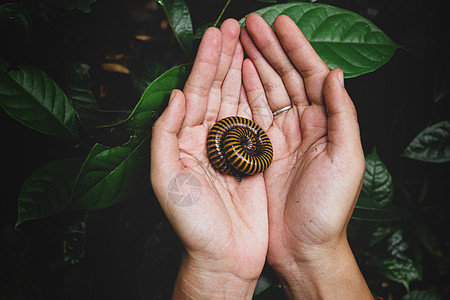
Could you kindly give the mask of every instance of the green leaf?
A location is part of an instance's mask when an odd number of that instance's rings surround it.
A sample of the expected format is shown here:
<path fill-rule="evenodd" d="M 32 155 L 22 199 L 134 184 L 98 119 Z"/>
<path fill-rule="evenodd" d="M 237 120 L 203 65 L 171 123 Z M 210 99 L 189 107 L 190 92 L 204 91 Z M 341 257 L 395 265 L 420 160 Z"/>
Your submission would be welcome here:
<path fill-rule="evenodd" d="M 388 240 L 388 252 L 393 256 L 399 258 L 407 258 L 404 254 L 405 251 L 410 247 L 410 243 L 405 240 L 403 230 L 401 229 L 397 229 Z"/>
<path fill-rule="evenodd" d="M 130 129 L 135 131 L 140 136 L 148 134 L 153 123 L 160 115 L 167 105 L 170 94 L 173 89 L 181 89 L 183 88 L 191 69 L 191 64 L 185 64 L 172 68 L 153 81 L 143 94 L 140 100 L 128 119 L 131 120 L 130 125 Z"/>
<path fill-rule="evenodd" d="M 157 63 L 152 63 L 148 61 L 145 61 L 140 71 L 136 73 L 133 69 L 130 75 L 134 85 L 139 94 L 142 95 L 143 93 L 152 82 L 166 71 L 167 71 L 167 67 L 161 64 Z"/>
<path fill-rule="evenodd" d="M 352 219 L 358 220 L 369 221 L 384 221 L 382 222 L 400 220 L 408 218 L 412 216 L 409 212 L 397 207 L 390 204 L 383 205 L 379 203 L 375 200 L 367 197 L 360 196 L 356 204 L 354 211 L 352 215 Z"/>
<path fill-rule="evenodd" d="M 111 206 L 123 200 L 130 195 L 141 171 L 146 165 L 145 160 L 148 154 L 149 145 L 148 141 L 148 137 L 142 140 L 132 136 L 127 143 L 119 147 L 112 148 L 99 144 L 95 145 L 86 159 L 83 165 L 75 184 L 71 208 L 89 210 L 97 210 Z"/>
<path fill-rule="evenodd" d="M 184 0 L 161 0 L 157 2 L 159 2 L 163 7 L 167 17 L 175 36 L 187 57 L 189 57 L 192 50 L 193 38 L 193 28 L 190 13 L 188 8 Z"/>
<path fill-rule="evenodd" d="M 69 159 L 64 159 L 51 162 L 43 166 L 31 174 L 24 183 L 20 192 L 18 204 L 18 218 L 16 227 L 26 221 L 45 217 L 56 214 L 62 211 L 69 205 L 71 197 L 73 183 L 77 176 L 83 161 L 81 158 L 73 158 Z"/>
<path fill-rule="evenodd" d="M 382 260 L 379 264 L 381 274 L 390 279 L 397 282 L 402 283 L 409 292 L 409 282 L 417 281 L 422 279 L 422 270 L 421 266 L 415 263 L 409 259 L 404 259 L 394 258 L 392 259 L 388 259 Z"/>
<path fill-rule="evenodd" d="M 90 83 L 89 73 L 90 67 L 85 64 L 77 62 L 71 62 L 66 66 L 64 75 L 67 94 L 71 100 L 76 109 L 78 106 L 79 108 L 88 109 L 98 110 L 99 108 L 98 104 L 94 96 L 89 87 Z"/>
<path fill-rule="evenodd" d="M 46 134 L 53 135 L 61 138 L 74 139 L 78 139 L 78 131 L 74 108 L 66 95 L 56 83 L 44 72 L 36 68 L 29 66 L 23 66 L 16 70 L 8 72 L 0 70 L 0 103 L 8 114 L 26 126 Z"/>
<path fill-rule="evenodd" d="M 258 280 L 254 291 L 254 296 L 256 296 L 260 294 L 269 288 L 273 283 L 269 278 L 263 275 L 261 275 Z"/>
<path fill-rule="evenodd" d="M 366 156 L 366 166 L 364 176 L 364 181 L 361 192 L 361 196 L 366 198 L 370 198 L 375 200 L 381 204 L 384 205 L 392 201 L 393 193 L 393 188 L 392 177 L 387 168 L 384 164 L 380 159 L 375 149 L 370 154 Z"/>
<path fill-rule="evenodd" d="M 414 138 L 402 154 L 402 156 L 421 161 L 435 163 L 442 163 L 450 161 L 450 121 L 442 121 L 431 126 L 425 129 Z"/>
<path fill-rule="evenodd" d="M 85 240 L 87 228 L 88 216 L 87 212 L 82 220 L 77 220 L 77 222 L 70 225 L 65 228 L 64 237 L 62 241 L 62 251 L 63 253 L 62 258 L 64 263 L 69 264 L 75 264 L 79 262 L 84 257 L 85 253 Z"/>
<path fill-rule="evenodd" d="M 85 13 L 89 13 L 91 10 L 91 6 L 90 8 L 91 3 L 93 3 L 97 1 L 95 0 L 52 0 L 53 4 L 58 7 L 68 10 L 69 10 L 77 9 Z"/>
<path fill-rule="evenodd" d="M 436 292 L 423 290 L 414 290 L 404 296 L 403 296 L 401 300 L 443 300 L 443 298 L 438 294 Z"/>
<path fill-rule="evenodd" d="M 374 71 L 386 63 L 393 55 L 395 51 L 399 46 L 395 43 L 383 32 L 376 26 L 368 20 L 354 12 L 328 5 L 312 3 L 303 3 L 287 3 L 270 6 L 256 11 L 260 15 L 272 26 L 276 17 L 283 14 L 290 16 L 298 26 L 319 55 L 323 59 L 330 69 L 341 68 L 344 72 L 346 78 L 354 77 Z M 240 20 L 241 25 L 245 23 L 245 18 Z"/>

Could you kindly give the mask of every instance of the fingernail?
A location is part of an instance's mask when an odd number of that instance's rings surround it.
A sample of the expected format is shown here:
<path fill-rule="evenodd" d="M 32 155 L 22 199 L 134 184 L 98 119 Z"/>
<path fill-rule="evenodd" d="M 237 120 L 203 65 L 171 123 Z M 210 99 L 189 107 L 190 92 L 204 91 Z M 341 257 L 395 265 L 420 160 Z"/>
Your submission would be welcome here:
<path fill-rule="evenodd" d="M 175 90 L 172 90 L 169 100 L 169 104 L 170 104 L 175 96 L 176 92 Z"/>
<path fill-rule="evenodd" d="M 338 74 L 338 78 L 343 88 L 344 86 L 345 88 L 344 79 L 344 74 L 342 70 L 339 70 Z"/>

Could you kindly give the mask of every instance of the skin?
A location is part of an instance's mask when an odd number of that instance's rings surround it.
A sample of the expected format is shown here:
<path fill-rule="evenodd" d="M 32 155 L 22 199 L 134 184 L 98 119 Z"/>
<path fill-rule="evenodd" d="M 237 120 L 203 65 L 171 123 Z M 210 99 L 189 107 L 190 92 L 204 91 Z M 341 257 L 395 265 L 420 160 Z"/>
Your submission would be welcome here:
<path fill-rule="evenodd" d="M 220 29 L 209 28 L 203 38 L 191 74 L 182 91 L 174 90 L 167 108 L 154 125 L 151 148 L 151 178 L 155 192 L 168 218 L 178 235 L 185 249 L 173 296 L 174 299 L 250 299 L 259 276 L 266 261 L 274 268 L 290 299 L 373 299 L 347 242 L 346 229 L 361 187 L 365 165 L 355 107 L 345 89 L 342 71 L 338 69 L 330 71 L 288 16 L 279 16 L 274 23 L 275 32 L 257 13 L 247 16 L 245 28 L 241 30 L 236 20 L 226 20 Z M 272 164 L 265 173 L 244 178 L 239 184 L 233 176 L 220 174 L 213 169 L 206 155 L 206 138 L 209 130 L 216 121 L 233 114 L 252 119 L 266 130 L 274 146 L 274 158 Z M 170 183 L 180 174 L 186 174 L 196 178 L 201 194 L 190 206 L 180 206 L 173 200 Z M 271 113 L 292 104 L 293 108 L 274 117 Z M 250 58 L 244 60 L 242 47 Z"/>

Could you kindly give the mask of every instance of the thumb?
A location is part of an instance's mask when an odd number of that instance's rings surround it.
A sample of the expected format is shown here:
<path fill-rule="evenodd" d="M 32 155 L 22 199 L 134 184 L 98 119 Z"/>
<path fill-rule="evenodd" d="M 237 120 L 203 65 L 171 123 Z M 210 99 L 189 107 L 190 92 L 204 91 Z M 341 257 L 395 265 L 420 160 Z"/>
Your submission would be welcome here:
<path fill-rule="evenodd" d="M 173 90 L 170 97 L 169 103 L 167 107 L 155 123 L 152 129 L 151 152 L 151 180 L 156 191 L 158 182 L 166 180 L 168 176 L 172 176 L 180 171 L 182 167 L 180 160 L 180 154 L 178 142 L 178 134 L 185 116 L 185 95 L 179 90 Z"/>
<path fill-rule="evenodd" d="M 323 89 L 324 95 L 328 118 L 328 129 L 329 151 L 331 156 L 354 155 L 361 155 L 362 151 L 360 136 L 359 125 L 357 119 L 357 113 L 354 105 L 344 86 L 344 82 L 343 71 L 339 69 L 333 69 L 328 75 L 325 80 Z"/>

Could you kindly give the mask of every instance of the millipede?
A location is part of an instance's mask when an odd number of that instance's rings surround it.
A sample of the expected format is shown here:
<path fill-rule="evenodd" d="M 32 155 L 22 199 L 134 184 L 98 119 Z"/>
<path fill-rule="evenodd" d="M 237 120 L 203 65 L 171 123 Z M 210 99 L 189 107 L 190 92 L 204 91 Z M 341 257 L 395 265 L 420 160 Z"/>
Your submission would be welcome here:
<path fill-rule="evenodd" d="M 273 149 L 269 138 L 262 128 L 251 120 L 237 116 L 232 116 L 219 120 L 211 129 L 207 138 L 207 154 L 214 168 L 224 173 L 236 176 L 237 181 L 240 182 L 243 176 L 248 175 L 252 175 L 263 172 L 268 168 L 272 161 L 273 155 Z"/>

